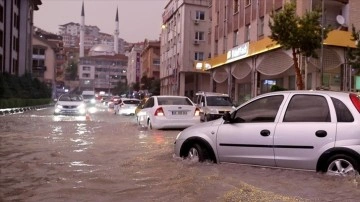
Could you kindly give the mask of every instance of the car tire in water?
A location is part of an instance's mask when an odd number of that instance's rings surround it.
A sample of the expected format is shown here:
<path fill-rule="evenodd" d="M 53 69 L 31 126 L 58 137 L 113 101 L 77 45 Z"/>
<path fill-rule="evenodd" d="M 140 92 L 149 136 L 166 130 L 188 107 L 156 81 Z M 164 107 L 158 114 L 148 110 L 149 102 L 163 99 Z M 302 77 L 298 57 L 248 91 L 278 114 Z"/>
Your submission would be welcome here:
<path fill-rule="evenodd" d="M 330 175 L 334 175 L 345 176 L 355 175 L 358 171 L 359 173 L 359 162 L 356 161 L 353 157 L 343 154 L 338 154 L 329 158 L 326 165 L 326 169 L 325 172 Z"/>
<path fill-rule="evenodd" d="M 191 161 L 202 162 L 206 160 L 207 158 L 207 153 L 206 149 L 202 147 L 198 144 L 193 144 L 189 149 L 187 154 L 186 159 L 189 159 Z"/>
<path fill-rule="evenodd" d="M 148 120 L 147 124 L 148 122 L 147 126 L 148 130 L 151 130 L 152 129 L 152 125 L 150 119 L 148 119 Z"/>

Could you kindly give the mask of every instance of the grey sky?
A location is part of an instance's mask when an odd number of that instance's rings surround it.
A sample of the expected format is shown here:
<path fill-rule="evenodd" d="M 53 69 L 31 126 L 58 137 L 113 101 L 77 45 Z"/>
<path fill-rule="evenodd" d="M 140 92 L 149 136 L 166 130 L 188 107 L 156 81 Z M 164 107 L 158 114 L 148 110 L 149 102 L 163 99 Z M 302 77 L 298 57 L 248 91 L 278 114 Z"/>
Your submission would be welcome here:
<path fill-rule="evenodd" d="M 84 0 L 85 14 L 85 24 L 99 27 L 100 31 L 105 33 L 114 34 L 115 24 L 116 6 L 119 10 L 119 25 L 120 33 L 119 37 L 129 42 L 138 42 L 142 41 L 146 38 L 152 40 L 158 39 L 161 30 L 162 13 L 166 4 L 170 0 Z M 42 5 L 39 6 L 39 10 L 34 12 L 34 25 L 49 32 L 58 33 L 59 29 L 59 25 L 65 24 L 71 22 L 80 23 L 81 17 L 81 10 L 82 0 L 42 0 Z"/>

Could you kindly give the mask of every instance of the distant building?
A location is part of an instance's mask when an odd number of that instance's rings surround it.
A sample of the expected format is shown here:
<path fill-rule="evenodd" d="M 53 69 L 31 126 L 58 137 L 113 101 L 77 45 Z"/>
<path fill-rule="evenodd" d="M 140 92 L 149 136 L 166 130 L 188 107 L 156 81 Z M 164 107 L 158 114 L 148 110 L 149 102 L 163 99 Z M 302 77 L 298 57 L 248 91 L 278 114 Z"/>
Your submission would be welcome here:
<path fill-rule="evenodd" d="M 32 52 L 28 50 L 32 50 L 33 19 L 33 12 L 39 9 L 38 6 L 42 4 L 42 0 L 0 0 L 0 73 L 6 72 L 15 75 L 20 76 L 27 72 L 31 74 L 32 68 Z"/>
<path fill-rule="evenodd" d="M 148 78 L 152 78 L 159 79 L 160 75 L 160 41 L 153 41 L 145 40 L 144 43 L 144 47 L 141 53 L 141 60 L 140 58 L 141 64 L 141 72 L 142 72 L 141 76 L 145 76 Z"/>
<path fill-rule="evenodd" d="M 142 77 L 141 66 L 141 53 L 144 47 L 143 43 L 136 43 L 138 44 L 134 44 L 130 51 L 130 52 L 127 53 L 128 59 L 127 78 L 128 84 L 130 85 L 136 83 L 140 83 L 141 75 Z"/>

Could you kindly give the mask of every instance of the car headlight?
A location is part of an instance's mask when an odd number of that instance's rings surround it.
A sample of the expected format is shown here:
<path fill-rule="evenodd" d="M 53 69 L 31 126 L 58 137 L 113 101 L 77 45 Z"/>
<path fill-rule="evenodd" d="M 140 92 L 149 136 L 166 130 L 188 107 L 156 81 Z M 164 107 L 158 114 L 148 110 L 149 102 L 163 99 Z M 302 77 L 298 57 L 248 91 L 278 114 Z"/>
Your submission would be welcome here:
<path fill-rule="evenodd" d="M 84 109 L 85 108 L 85 104 L 83 103 L 81 104 L 76 108 L 80 109 Z"/>
<path fill-rule="evenodd" d="M 64 107 L 61 105 L 56 105 L 56 108 L 61 109 Z"/>
<path fill-rule="evenodd" d="M 91 99 L 90 102 L 90 103 L 95 104 L 96 102 L 96 100 L 95 99 Z"/>

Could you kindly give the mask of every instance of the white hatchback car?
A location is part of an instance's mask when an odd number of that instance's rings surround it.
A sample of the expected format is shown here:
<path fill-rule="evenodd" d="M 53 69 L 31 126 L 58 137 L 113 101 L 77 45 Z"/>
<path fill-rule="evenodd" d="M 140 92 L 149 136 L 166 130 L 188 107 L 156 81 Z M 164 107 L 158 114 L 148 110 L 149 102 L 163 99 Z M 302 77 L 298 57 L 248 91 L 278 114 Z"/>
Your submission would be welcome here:
<path fill-rule="evenodd" d="M 124 115 L 135 115 L 135 111 L 137 107 L 140 103 L 141 101 L 139 99 L 131 98 L 121 98 L 121 100 L 119 104 L 115 105 L 114 109 L 115 113 L 115 114 Z"/>
<path fill-rule="evenodd" d="M 146 126 L 150 129 L 166 129 L 170 128 L 174 129 L 179 128 L 184 128 L 200 123 L 199 109 L 195 105 L 188 97 L 184 96 L 166 96 L 153 96 L 148 99 L 141 110 L 137 113 L 137 120 L 140 125 Z"/>
<path fill-rule="evenodd" d="M 256 165 L 321 171 L 336 175 L 354 175 L 360 171 L 360 96 L 353 93 L 322 91 L 280 91 L 261 95 L 254 98 L 245 103 L 232 112 L 226 114 L 220 119 L 190 127 L 180 132 L 175 141 L 175 154 L 180 157 L 189 158 L 198 161 L 210 160 L 217 163 L 228 162 Z"/>

